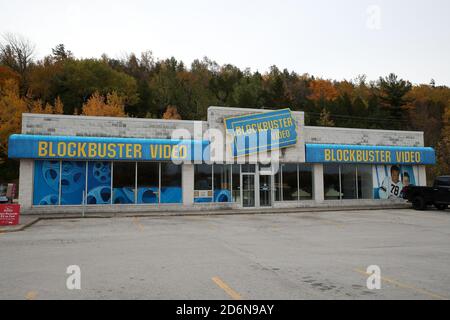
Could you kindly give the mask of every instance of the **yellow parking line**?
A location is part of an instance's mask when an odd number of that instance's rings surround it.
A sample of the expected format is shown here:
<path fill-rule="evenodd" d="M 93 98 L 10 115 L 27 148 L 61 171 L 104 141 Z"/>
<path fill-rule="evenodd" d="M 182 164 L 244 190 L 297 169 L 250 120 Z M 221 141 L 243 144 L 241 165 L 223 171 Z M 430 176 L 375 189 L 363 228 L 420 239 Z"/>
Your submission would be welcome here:
<path fill-rule="evenodd" d="M 36 299 L 37 295 L 37 292 L 35 291 L 28 291 L 25 296 L 26 299 L 28 300 L 32 300 Z"/>
<path fill-rule="evenodd" d="M 389 283 L 401 288 L 411 290 L 425 295 L 432 298 L 437 299 L 444 300 L 448 300 L 448 298 L 435 293 L 433 293 L 423 289 L 415 287 L 415 286 L 402 283 L 396 280 L 381 276 L 381 280 L 387 283 Z M 370 275 L 372 274 L 366 272 L 366 271 L 359 269 L 354 269 L 354 271 L 364 275 Z"/>
<path fill-rule="evenodd" d="M 224 282 L 218 277 L 213 277 L 212 280 L 214 282 L 229 295 L 232 299 L 237 300 L 241 300 L 242 298 L 240 294 L 239 294 L 231 288 Z"/>
<path fill-rule="evenodd" d="M 344 224 L 343 226 L 343 223 L 333 221 L 329 220 L 323 220 L 323 222 L 334 225 L 335 226 L 339 228 L 343 228 Z"/>
<path fill-rule="evenodd" d="M 143 226 L 139 221 L 138 217 L 133 217 L 133 221 L 137 227 L 139 231 L 143 231 Z"/>

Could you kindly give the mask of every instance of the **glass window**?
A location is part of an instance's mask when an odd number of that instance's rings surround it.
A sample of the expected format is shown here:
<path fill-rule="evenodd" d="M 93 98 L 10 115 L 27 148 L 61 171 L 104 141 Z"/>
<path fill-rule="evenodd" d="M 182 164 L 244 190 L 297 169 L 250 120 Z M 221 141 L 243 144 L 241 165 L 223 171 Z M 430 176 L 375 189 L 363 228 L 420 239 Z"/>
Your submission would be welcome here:
<path fill-rule="evenodd" d="M 213 198 L 213 184 L 212 169 L 212 165 L 206 164 L 198 164 L 194 166 L 194 202 L 212 202 Z"/>
<path fill-rule="evenodd" d="M 356 172 L 356 165 L 352 164 L 345 164 L 341 165 L 341 187 L 342 199 L 357 199 Z"/>
<path fill-rule="evenodd" d="M 297 176 L 298 178 L 297 169 L 297 164 L 282 164 L 282 187 L 283 201 L 298 200 L 298 185 Z"/>
<path fill-rule="evenodd" d="M 83 204 L 83 195 L 85 191 L 86 183 L 86 162 L 82 161 L 62 161 L 61 174 L 61 205 L 78 205 Z"/>
<path fill-rule="evenodd" d="M 60 161 L 54 161 L 45 160 L 41 161 L 35 161 L 34 170 L 33 202 L 33 205 L 58 205 L 59 203 L 60 170 Z"/>
<path fill-rule="evenodd" d="M 232 188 L 233 202 L 239 202 L 241 201 L 240 190 L 240 165 L 238 164 L 233 164 L 232 167 Z"/>
<path fill-rule="evenodd" d="M 373 187 L 372 170 L 372 166 L 370 165 L 358 165 L 357 168 L 358 193 L 358 198 L 361 199 L 372 199 L 373 197 Z"/>
<path fill-rule="evenodd" d="M 113 204 L 128 204 L 135 203 L 135 186 L 136 166 L 136 162 L 113 162 Z"/>
<path fill-rule="evenodd" d="M 137 203 L 159 203 L 159 162 L 138 162 L 137 165 L 138 172 L 137 179 Z"/>
<path fill-rule="evenodd" d="M 92 161 L 88 163 L 88 181 L 87 204 L 111 204 L 111 162 Z"/>
<path fill-rule="evenodd" d="M 300 164 L 302 165 L 299 165 L 299 192 L 300 200 L 309 200 L 313 199 L 312 174 L 312 167 L 309 165 Z"/>
<path fill-rule="evenodd" d="M 231 202 L 231 165 L 215 164 L 213 172 L 214 176 L 214 202 Z"/>
<path fill-rule="evenodd" d="M 161 163 L 161 184 L 160 203 L 182 203 L 182 166 L 174 164 L 169 162 L 164 162 L 166 163 Z"/>
<path fill-rule="evenodd" d="M 281 166 L 279 166 L 277 171 L 274 176 L 274 187 L 275 197 L 275 201 L 281 201 L 281 190 L 282 192 L 281 183 Z"/>
<path fill-rule="evenodd" d="M 212 190 L 212 165 L 204 164 L 197 164 L 194 168 L 194 189 L 197 190 Z"/>
<path fill-rule="evenodd" d="M 255 205 L 255 175 L 253 174 L 246 174 L 242 175 L 242 184 L 243 182 L 242 189 L 243 197 L 242 201 L 243 207 L 254 207 Z"/>
<path fill-rule="evenodd" d="M 324 164 L 323 167 L 324 192 L 324 198 L 327 200 L 340 200 L 340 186 L 339 169 L 339 165 L 335 164 Z"/>

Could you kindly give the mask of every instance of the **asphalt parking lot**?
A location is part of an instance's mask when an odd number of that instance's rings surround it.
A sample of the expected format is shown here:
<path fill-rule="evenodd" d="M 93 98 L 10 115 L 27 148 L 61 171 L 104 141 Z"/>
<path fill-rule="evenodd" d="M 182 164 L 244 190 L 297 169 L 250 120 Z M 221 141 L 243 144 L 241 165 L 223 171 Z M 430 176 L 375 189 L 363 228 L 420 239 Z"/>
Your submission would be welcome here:
<path fill-rule="evenodd" d="M 405 209 L 382 210 L 219 216 L 190 216 L 45 220 L 37 223 L 24 231 L 0 234 L 0 299 L 287 299 L 450 299 L 450 211 L 441 212 L 434 210 L 422 212 Z M 381 289 L 369 290 L 366 286 L 366 268 L 370 265 L 378 265 L 381 271 Z M 81 271 L 81 290 L 68 290 L 66 286 L 67 275 L 66 270 L 69 265 L 78 265 Z"/>

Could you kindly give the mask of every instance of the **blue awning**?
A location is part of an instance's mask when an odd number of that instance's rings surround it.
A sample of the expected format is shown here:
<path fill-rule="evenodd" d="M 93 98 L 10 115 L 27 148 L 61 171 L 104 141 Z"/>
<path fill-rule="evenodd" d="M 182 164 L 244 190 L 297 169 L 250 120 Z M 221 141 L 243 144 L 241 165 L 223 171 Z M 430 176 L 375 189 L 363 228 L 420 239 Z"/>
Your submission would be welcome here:
<path fill-rule="evenodd" d="M 144 139 L 140 138 L 89 137 L 71 136 L 52 136 L 36 135 L 14 134 L 9 137 L 8 158 L 52 159 L 91 160 L 131 160 L 135 161 L 139 160 L 180 161 L 205 161 L 209 160 L 209 141 L 199 140 Z"/>
<path fill-rule="evenodd" d="M 436 161 L 434 148 L 428 147 L 408 147 L 386 146 L 373 146 L 351 145 L 327 144 L 306 144 L 306 162 L 317 163 L 358 163 L 381 164 L 407 164 L 411 165 L 424 164 L 435 164 Z"/>

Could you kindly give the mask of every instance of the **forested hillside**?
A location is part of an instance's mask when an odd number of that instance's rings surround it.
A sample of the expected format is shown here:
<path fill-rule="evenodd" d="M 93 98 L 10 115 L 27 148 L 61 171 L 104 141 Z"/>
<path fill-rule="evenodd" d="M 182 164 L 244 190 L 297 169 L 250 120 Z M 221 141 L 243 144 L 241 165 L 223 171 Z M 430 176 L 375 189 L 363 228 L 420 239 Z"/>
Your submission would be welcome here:
<path fill-rule="evenodd" d="M 34 46 L 30 41 L 13 35 L 6 35 L 0 42 L 0 180 L 14 180 L 18 174 L 18 163 L 7 159 L 7 139 L 10 134 L 20 132 L 21 113 L 28 112 L 163 118 L 206 119 L 207 106 L 216 105 L 234 107 L 275 109 L 288 107 L 294 110 L 305 111 L 307 125 L 412 130 L 425 131 L 425 145 L 436 148 L 439 165 L 429 168 L 429 179 L 438 174 L 450 174 L 450 87 L 435 85 L 433 79 L 427 84 L 414 84 L 393 74 L 383 75 L 376 81 L 368 81 L 363 74 L 347 80 L 320 79 L 305 72 L 309 70 L 281 70 L 275 66 L 263 72 L 246 69 L 242 70 L 230 64 L 220 65 L 207 57 L 193 61 L 190 66 L 175 58 L 161 59 L 154 57 L 150 51 L 139 54 L 131 54 L 119 59 L 110 57 L 106 54 L 99 58 L 83 59 L 78 58 L 62 44 L 58 45 L 42 60 L 34 59 Z"/>

